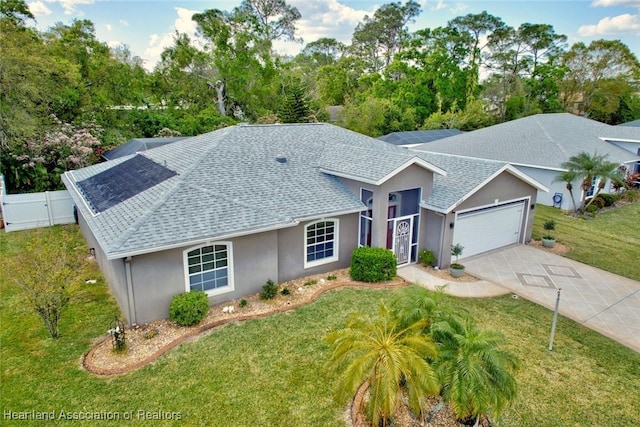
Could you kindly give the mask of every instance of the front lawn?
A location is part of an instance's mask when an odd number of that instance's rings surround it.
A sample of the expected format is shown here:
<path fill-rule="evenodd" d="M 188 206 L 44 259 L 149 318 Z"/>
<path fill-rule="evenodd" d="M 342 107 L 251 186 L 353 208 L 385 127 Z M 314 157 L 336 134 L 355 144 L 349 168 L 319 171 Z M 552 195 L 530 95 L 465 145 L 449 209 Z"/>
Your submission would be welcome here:
<path fill-rule="evenodd" d="M 548 218 L 556 221 L 556 229 L 553 233 L 556 237 L 557 241 L 569 246 L 571 250 L 566 256 L 577 261 L 599 268 L 636 280 L 640 280 L 640 223 L 640 202 L 620 207 L 599 214 L 594 218 L 584 219 L 571 216 L 564 213 L 558 209 L 537 204 L 534 222 L 533 237 L 539 239 L 544 233 L 542 225 Z"/>
<path fill-rule="evenodd" d="M 104 335 L 117 308 L 94 264 L 87 263 L 72 288 L 72 303 L 63 314 L 60 340 L 50 339 L 41 323 L 26 304 L 21 290 L 11 283 L 11 273 L 6 270 L 8 260 L 20 256 L 21 248 L 33 232 L 17 232 L 0 235 L 2 274 L 0 285 L 0 358 L 2 365 L 0 404 L 5 414 L 1 425 L 21 425 L 25 422 L 7 420 L 6 412 L 53 411 L 58 418 L 61 410 L 77 415 L 120 416 L 120 421 L 112 425 L 148 425 L 150 417 L 181 418 L 180 422 L 159 422 L 159 425 L 254 426 L 343 426 L 343 406 L 333 402 L 331 390 L 335 377 L 323 369 L 328 356 L 322 337 L 329 331 L 344 326 L 347 314 L 356 309 L 370 314 L 376 311 L 380 300 L 390 301 L 394 292 L 368 289 L 344 289 L 327 293 L 313 304 L 264 319 L 229 325 L 214 330 L 196 341 L 183 344 L 150 365 L 129 374 L 109 378 L 97 377 L 81 369 L 80 356 L 90 348 L 92 338 Z M 640 355 L 566 318 L 559 318 L 553 353 L 546 351 L 552 312 L 522 299 L 503 298 L 476 300 L 447 297 L 446 302 L 468 309 L 481 326 L 498 329 L 507 335 L 510 348 L 521 358 L 522 368 L 518 375 L 519 395 L 497 426 L 586 425 L 610 426 L 635 425 L 638 419 L 637 398 L 640 393 Z M 73 233 L 81 241 L 75 226 L 44 229 L 54 243 L 56 233 Z M 90 278 L 97 278 L 99 283 L 92 285 L 83 283 Z M 123 419 L 131 414 L 134 422 Z"/>

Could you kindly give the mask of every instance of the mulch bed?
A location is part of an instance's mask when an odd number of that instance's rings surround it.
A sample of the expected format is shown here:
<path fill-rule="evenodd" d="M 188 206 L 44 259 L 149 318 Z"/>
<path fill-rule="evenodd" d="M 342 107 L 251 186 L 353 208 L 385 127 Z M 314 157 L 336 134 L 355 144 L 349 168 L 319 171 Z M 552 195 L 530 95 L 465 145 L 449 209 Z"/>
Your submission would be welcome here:
<path fill-rule="evenodd" d="M 286 287 L 291 291 L 290 295 L 283 295 L 279 292 L 274 300 L 262 301 L 257 294 L 246 297 L 247 306 L 240 309 L 238 300 L 212 306 L 208 315 L 200 324 L 192 327 L 181 327 L 166 319 L 144 325 L 139 325 L 126 330 L 127 350 L 121 354 L 113 351 L 110 335 L 101 338 L 82 358 L 82 366 L 90 372 L 100 376 L 120 375 L 136 370 L 154 361 L 175 347 L 188 340 L 198 339 L 201 335 L 213 328 L 230 323 L 262 318 L 275 314 L 292 310 L 315 301 L 326 292 L 344 287 L 359 288 L 392 289 L 408 286 L 409 283 L 398 277 L 391 281 L 378 283 L 370 283 L 351 281 L 347 269 L 325 274 L 310 276 L 281 284 L 279 290 Z M 221 308 L 234 305 L 234 313 L 224 313 Z M 151 338 L 144 338 L 151 331 L 156 335 Z M 335 276 L 336 280 L 326 280 L 329 275 Z"/>

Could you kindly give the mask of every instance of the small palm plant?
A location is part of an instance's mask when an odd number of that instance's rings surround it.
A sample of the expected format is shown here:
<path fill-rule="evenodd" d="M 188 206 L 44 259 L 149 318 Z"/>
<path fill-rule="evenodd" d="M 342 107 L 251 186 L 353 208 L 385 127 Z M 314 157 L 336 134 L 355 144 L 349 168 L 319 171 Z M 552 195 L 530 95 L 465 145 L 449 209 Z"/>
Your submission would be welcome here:
<path fill-rule="evenodd" d="M 416 414 L 424 411 L 424 396 L 438 394 L 439 388 L 435 373 L 428 360 L 433 360 L 438 352 L 432 339 L 422 333 L 428 323 L 425 318 L 404 327 L 385 304 L 381 304 L 377 318 L 369 318 L 360 313 L 352 313 L 345 328 L 329 333 L 324 340 L 330 346 L 331 357 L 327 368 L 339 371 L 340 377 L 336 387 L 336 399 L 342 402 L 352 397 L 361 384 L 368 383 L 370 396 L 368 400 L 367 409 L 368 418 L 373 426 L 388 425 L 406 395 L 410 408 Z"/>
<path fill-rule="evenodd" d="M 507 404 L 516 397 L 516 383 L 514 375 L 519 365 L 519 360 L 514 354 L 502 347 L 506 342 L 504 335 L 497 331 L 477 328 L 472 318 L 452 315 L 445 320 L 435 323 L 431 329 L 432 336 L 439 346 L 439 353 L 436 368 L 442 387 L 442 398 L 450 404 L 457 417 L 462 420 L 474 419 L 477 426 L 482 415 L 491 415 L 497 418 Z"/>

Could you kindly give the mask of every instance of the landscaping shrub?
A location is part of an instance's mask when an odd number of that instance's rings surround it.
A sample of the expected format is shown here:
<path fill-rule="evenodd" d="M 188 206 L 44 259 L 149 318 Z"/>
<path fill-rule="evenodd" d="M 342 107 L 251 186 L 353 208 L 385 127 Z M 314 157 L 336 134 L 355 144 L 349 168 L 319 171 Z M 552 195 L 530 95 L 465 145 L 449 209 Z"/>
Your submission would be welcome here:
<path fill-rule="evenodd" d="M 598 209 L 605 207 L 605 201 L 601 195 L 598 195 L 593 201 L 591 205 L 592 206 L 597 206 Z"/>
<path fill-rule="evenodd" d="M 191 291 L 175 295 L 172 299 L 169 309 L 169 316 L 172 321 L 181 326 L 190 326 L 198 324 L 207 314 L 209 310 L 209 302 L 206 293 L 203 291 Z"/>
<path fill-rule="evenodd" d="M 598 196 L 598 198 L 602 200 L 603 206 L 604 207 L 609 207 L 615 204 L 615 202 L 619 200 L 621 196 L 613 194 L 603 193 Z"/>
<path fill-rule="evenodd" d="M 371 247 L 361 247 L 354 250 L 351 261 L 350 275 L 353 280 L 368 282 L 376 282 L 390 280 L 395 277 L 397 269 L 397 262 L 393 253 L 389 250 L 381 248 Z"/>
<path fill-rule="evenodd" d="M 291 294 L 291 292 L 288 287 L 287 289 L 286 287 L 282 289 L 281 293 L 283 296 L 287 296 Z"/>
<path fill-rule="evenodd" d="M 304 286 L 311 286 L 317 284 L 317 280 L 313 279 L 311 280 L 310 280 L 304 283 Z"/>
<path fill-rule="evenodd" d="M 239 303 L 239 306 L 242 307 L 246 307 L 248 305 L 248 301 L 245 299 L 241 299 Z"/>
<path fill-rule="evenodd" d="M 327 275 L 327 280 L 332 281 L 332 280 L 336 280 L 337 278 L 337 276 L 333 275 L 329 275 L 328 277 Z"/>
<path fill-rule="evenodd" d="M 277 295 L 278 287 L 271 279 L 268 279 L 265 285 L 263 286 L 262 291 L 259 295 L 261 299 L 268 300 L 273 299 Z"/>
<path fill-rule="evenodd" d="M 437 258 L 435 256 L 434 252 L 431 250 L 423 250 L 419 252 L 419 259 L 422 265 L 425 266 L 433 266 L 438 263 L 437 262 Z"/>

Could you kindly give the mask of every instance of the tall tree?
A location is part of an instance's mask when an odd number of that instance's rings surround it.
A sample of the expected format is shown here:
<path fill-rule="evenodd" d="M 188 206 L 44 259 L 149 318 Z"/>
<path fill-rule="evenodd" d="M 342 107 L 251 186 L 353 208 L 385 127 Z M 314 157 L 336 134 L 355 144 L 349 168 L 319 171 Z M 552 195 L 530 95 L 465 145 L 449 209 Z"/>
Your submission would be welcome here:
<path fill-rule="evenodd" d="M 413 21 L 421 12 L 420 5 L 413 0 L 409 0 L 404 6 L 401 2 L 385 4 L 376 10 L 373 17 L 365 16 L 363 22 L 359 23 L 353 34 L 351 52 L 365 61 L 370 71 L 377 72 L 390 65 L 395 55 L 399 52 L 409 37 L 407 24 Z"/>
<path fill-rule="evenodd" d="M 619 100 L 621 95 L 627 94 L 628 89 L 637 90 L 636 86 L 640 76 L 640 62 L 627 46 L 618 40 L 595 40 L 587 46 L 583 43 L 575 43 L 563 57 L 564 63 L 570 71 L 566 74 L 561 84 L 564 106 L 567 111 L 575 110 L 577 114 L 590 114 L 594 111 L 600 111 L 604 107 L 605 113 L 610 111 L 612 104 L 608 102 L 594 102 L 594 97 L 600 92 L 610 92 L 609 96 Z M 610 91 L 621 89 L 618 96 Z M 618 80 L 618 84 L 612 83 Z M 615 107 L 620 103 L 614 103 Z M 609 86 L 609 91 L 605 86 Z"/>
<path fill-rule="evenodd" d="M 488 45 L 488 41 L 485 44 L 482 37 L 486 35 L 488 40 L 490 35 L 494 32 L 505 28 L 505 23 L 499 18 L 484 11 L 479 14 L 470 14 L 450 20 L 448 25 L 452 27 L 461 33 L 467 33 L 470 44 L 468 51 L 469 52 L 468 65 L 470 69 L 469 81 L 467 87 L 467 98 L 474 98 L 479 82 L 479 72 L 482 65 L 482 52 Z"/>

